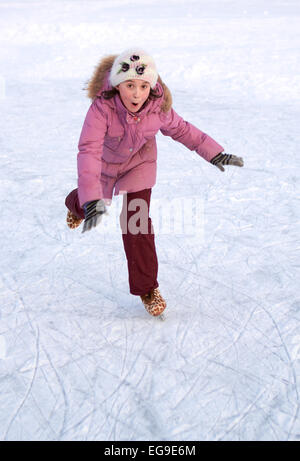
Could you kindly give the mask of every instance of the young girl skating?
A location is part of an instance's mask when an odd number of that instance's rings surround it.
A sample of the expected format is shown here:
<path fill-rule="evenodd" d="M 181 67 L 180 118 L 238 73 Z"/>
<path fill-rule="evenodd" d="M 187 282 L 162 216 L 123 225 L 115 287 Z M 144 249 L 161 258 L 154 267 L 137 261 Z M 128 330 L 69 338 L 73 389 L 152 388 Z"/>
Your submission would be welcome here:
<path fill-rule="evenodd" d="M 114 195 L 124 194 L 120 219 L 123 243 L 128 265 L 130 294 L 139 295 L 147 311 L 154 316 L 161 315 L 167 305 L 158 288 L 158 264 L 155 246 L 153 227 L 149 214 L 151 191 L 156 181 L 157 149 L 155 136 L 160 129 L 163 135 L 169 136 L 183 144 L 189 149 L 195 151 L 207 161 L 224 171 L 223 165 L 243 166 L 243 158 L 223 153 L 223 147 L 189 122 L 183 120 L 173 109 L 171 93 L 158 74 L 153 57 L 137 47 L 125 51 L 117 56 L 113 55 L 102 58 L 87 86 L 88 95 L 93 101 L 87 113 L 78 144 L 79 152 L 77 157 L 78 175 L 78 189 L 73 190 L 66 198 L 65 203 L 68 209 L 67 223 L 70 228 L 76 228 L 84 219 L 83 232 L 95 227 L 100 221 Z M 146 230 L 136 232 L 129 227 L 130 220 L 136 212 L 136 203 L 145 203 L 147 212 L 143 217 Z"/>

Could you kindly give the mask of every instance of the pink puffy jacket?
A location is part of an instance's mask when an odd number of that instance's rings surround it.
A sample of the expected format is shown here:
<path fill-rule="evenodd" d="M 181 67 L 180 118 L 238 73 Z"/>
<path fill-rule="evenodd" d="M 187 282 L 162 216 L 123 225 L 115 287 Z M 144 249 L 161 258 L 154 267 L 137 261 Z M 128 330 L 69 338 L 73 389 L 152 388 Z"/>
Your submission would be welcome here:
<path fill-rule="evenodd" d="M 107 100 L 101 95 L 102 91 L 111 89 L 108 82 L 108 74 L 116 56 L 108 56 L 99 63 L 88 86 L 88 95 L 93 101 L 87 113 L 83 126 L 78 145 L 79 151 L 77 159 L 78 171 L 78 195 L 81 208 L 85 202 L 102 198 L 111 199 L 113 194 L 117 195 L 126 191 L 131 192 L 153 187 L 156 181 L 156 171 L 157 149 L 155 136 L 159 130 L 164 134 L 183 144 L 189 149 L 195 151 L 206 160 L 210 161 L 214 156 L 223 151 L 223 147 L 206 134 L 178 115 L 172 107 L 172 98 L 169 90 L 160 78 L 155 88 L 160 94 L 161 98 L 149 100 L 146 105 L 140 112 L 133 114 L 127 110 L 120 99 L 119 94 Z"/>

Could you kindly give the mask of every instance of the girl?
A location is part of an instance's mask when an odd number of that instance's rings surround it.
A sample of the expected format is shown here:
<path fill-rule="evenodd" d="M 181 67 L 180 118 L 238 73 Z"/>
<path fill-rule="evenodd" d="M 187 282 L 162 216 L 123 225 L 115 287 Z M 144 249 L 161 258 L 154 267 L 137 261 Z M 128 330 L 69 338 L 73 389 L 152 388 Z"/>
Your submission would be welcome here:
<path fill-rule="evenodd" d="M 68 209 L 67 223 L 70 228 L 76 228 L 84 219 L 83 232 L 87 231 L 98 224 L 111 201 L 113 195 L 123 194 L 123 205 L 120 217 L 123 243 L 128 265 L 130 294 L 139 295 L 147 311 L 154 316 L 160 315 L 166 307 L 166 303 L 159 291 L 157 278 L 158 266 L 152 223 L 149 214 L 151 192 L 156 180 L 156 169 L 157 151 L 155 135 L 159 131 L 195 151 L 207 161 L 224 171 L 223 165 L 243 166 L 243 158 L 222 153 L 224 148 L 210 137 L 188 122 L 183 120 L 173 109 L 171 93 L 158 74 L 153 58 L 143 50 L 135 48 L 124 51 L 120 56 L 107 56 L 101 60 L 87 86 L 88 95 L 93 101 L 87 113 L 78 144 L 79 152 L 77 157 L 78 175 L 78 189 L 73 190 L 66 198 L 65 203 Z M 139 218 L 141 228 L 129 225 L 135 213 L 136 205 L 145 210 Z"/>

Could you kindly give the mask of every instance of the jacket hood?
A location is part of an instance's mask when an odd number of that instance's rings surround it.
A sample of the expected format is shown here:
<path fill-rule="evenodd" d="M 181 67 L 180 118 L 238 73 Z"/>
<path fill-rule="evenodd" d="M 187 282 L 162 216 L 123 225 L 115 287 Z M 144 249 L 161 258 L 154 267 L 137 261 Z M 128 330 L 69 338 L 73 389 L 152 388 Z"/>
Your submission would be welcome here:
<path fill-rule="evenodd" d="M 110 55 L 101 59 L 99 63 L 95 68 L 94 72 L 91 78 L 87 83 L 85 90 L 87 90 L 87 95 L 90 99 L 94 100 L 98 95 L 99 97 L 102 91 L 113 89 L 112 88 L 109 82 L 109 74 L 112 67 L 114 61 L 117 55 Z M 163 90 L 163 100 L 161 104 L 161 109 L 163 112 L 167 112 L 171 109 L 172 105 L 172 96 L 170 90 L 166 86 L 158 75 L 158 84 L 160 84 Z"/>

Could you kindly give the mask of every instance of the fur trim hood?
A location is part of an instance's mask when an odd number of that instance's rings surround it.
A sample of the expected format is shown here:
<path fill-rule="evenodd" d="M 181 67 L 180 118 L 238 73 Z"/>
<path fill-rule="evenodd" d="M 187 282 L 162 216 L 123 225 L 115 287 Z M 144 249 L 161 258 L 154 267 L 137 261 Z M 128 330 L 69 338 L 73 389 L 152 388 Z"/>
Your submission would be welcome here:
<path fill-rule="evenodd" d="M 117 55 L 110 55 L 101 59 L 99 63 L 95 68 L 94 72 L 91 78 L 87 83 L 87 86 L 83 89 L 87 90 L 87 97 L 93 100 L 100 95 L 103 90 L 106 90 L 111 88 L 108 77 L 114 61 Z M 167 112 L 171 109 L 172 105 L 172 96 L 170 91 L 166 85 L 161 80 L 160 76 L 158 76 L 158 82 L 163 89 L 163 101 L 161 105 L 161 109 L 163 112 Z"/>

